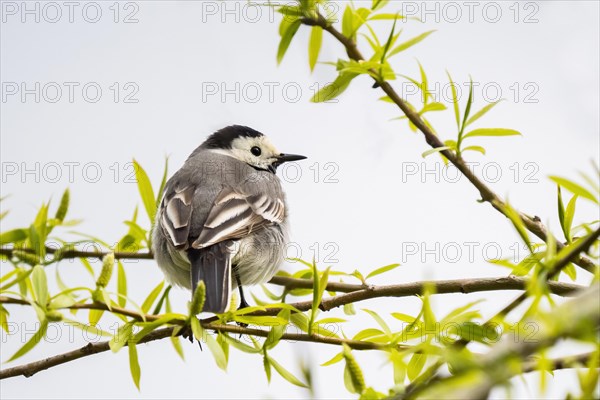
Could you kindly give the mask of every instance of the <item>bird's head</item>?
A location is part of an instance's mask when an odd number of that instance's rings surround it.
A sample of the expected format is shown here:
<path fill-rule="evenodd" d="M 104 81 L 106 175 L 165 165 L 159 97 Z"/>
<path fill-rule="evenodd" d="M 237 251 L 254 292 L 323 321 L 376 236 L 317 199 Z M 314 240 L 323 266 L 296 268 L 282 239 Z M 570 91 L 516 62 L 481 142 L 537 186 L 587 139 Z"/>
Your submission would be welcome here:
<path fill-rule="evenodd" d="M 237 125 L 233 125 L 224 128 L 214 133 L 208 137 L 201 147 L 213 151 L 235 158 L 257 169 L 269 171 L 275 173 L 278 166 L 289 161 L 295 161 L 305 159 L 305 156 L 283 153 L 277 150 L 267 137 L 261 133 L 251 128 Z"/>

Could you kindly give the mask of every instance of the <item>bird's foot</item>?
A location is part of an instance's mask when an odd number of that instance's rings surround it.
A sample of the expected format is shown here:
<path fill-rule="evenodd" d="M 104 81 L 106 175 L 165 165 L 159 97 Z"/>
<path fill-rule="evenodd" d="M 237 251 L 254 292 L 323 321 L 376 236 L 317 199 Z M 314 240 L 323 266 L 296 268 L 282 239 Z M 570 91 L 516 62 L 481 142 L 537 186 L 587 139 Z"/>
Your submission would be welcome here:
<path fill-rule="evenodd" d="M 239 310 L 245 308 L 250 307 L 250 306 L 243 297 L 242 299 L 241 297 L 240 303 L 238 309 Z"/>
<path fill-rule="evenodd" d="M 242 298 L 239 305 L 238 310 L 239 310 L 246 308 L 251 306 L 246 302 L 244 298 Z M 236 321 L 236 324 L 241 327 L 244 328 L 248 327 L 248 324 Z M 240 333 L 239 337 L 241 338 L 242 334 Z"/>

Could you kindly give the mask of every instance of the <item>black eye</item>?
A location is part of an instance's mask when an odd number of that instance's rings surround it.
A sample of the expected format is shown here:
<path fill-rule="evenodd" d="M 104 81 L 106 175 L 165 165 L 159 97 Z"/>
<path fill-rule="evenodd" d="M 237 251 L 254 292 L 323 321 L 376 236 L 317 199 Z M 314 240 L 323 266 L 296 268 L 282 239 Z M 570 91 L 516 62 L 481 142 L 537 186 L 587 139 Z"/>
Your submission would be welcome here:
<path fill-rule="evenodd" d="M 260 147 L 256 146 L 255 146 L 251 148 L 251 152 L 254 156 L 258 156 L 257 157 L 261 155 L 261 151 Z"/>

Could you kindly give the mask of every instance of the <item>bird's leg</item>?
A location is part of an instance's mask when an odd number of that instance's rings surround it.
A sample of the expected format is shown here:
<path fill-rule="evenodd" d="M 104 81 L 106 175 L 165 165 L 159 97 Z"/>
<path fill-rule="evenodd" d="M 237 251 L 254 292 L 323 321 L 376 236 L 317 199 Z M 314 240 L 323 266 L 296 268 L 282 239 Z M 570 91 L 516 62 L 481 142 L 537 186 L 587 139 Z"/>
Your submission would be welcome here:
<path fill-rule="evenodd" d="M 234 268 L 234 273 L 237 285 L 239 290 L 240 296 L 240 306 L 239 304 L 238 310 L 248 307 L 250 305 L 246 302 L 239 274 L 236 268 Z M 241 322 L 237 322 L 238 326 L 243 327 L 245 328 L 249 325 Z M 241 332 L 240 334 L 240 338 L 242 336 Z"/>
<path fill-rule="evenodd" d="M 237 310 L 249 307 L 249 304 L 246 302 L 242 286 L 240 277 L 238 272 L 234 269 L 235 278 L 237 283 L 240 295 L 240 304 Z"/>

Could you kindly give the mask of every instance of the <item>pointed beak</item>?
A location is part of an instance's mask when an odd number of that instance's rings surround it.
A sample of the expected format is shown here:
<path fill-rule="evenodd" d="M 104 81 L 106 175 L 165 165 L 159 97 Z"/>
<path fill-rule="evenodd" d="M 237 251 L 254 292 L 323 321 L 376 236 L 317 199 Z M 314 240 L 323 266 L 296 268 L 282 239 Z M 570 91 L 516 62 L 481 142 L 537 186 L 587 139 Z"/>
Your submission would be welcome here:
<path fill-rule="evenodd" d="M 277 167 L 286 162 L 302 160 L 308 158 L 306 157 L 301 155 L 289 154 L 281 153 L 280 155 L 276 157 L 276 161 L 271 164 L 268 168 L 272 173 L 276 173 L 276 171 Z"/>
<path fill-rule="evenodd" d="M 281 164 L 285 162 L 296 161 L 302 160 L 307 158 L 306 156 L 291 154 L 287 154 L 281 153 L 277 158 L 277 164 Z"/>

